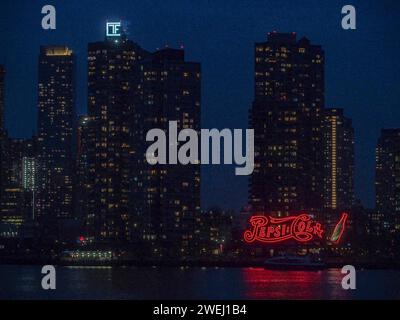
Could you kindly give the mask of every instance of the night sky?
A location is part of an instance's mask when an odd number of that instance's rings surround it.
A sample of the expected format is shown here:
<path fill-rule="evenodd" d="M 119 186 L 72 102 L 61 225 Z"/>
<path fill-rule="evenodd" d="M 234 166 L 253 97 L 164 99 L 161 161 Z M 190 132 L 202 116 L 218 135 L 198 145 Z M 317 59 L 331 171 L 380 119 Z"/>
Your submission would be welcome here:
<path fill-rule="evenodd" d="M 77 79 L 77 114 L 86 114 L 86 59 L 88 42 L 103 40 L 106 20 L 121 19 L 130 21 L 130 38 L 150 51 L 166 46 L 177 47 L 184 44 L 186 59 L 202 63 L 202 128 L 247 128 L 248 110 L 253 98 L 253 53 L 254 43 L 264 41 L 268 31 L 297 32 L 299 37 L 306 36 L 314 43 L 322 45 L 326 55 L 326 107 L 343 107 L 347 116 L 353 119 L 356 135 L 356 194 L 368 208 L 374 204 L 374 149 L 381 128 L 400 127 L 400 6 L 397 0 L 352 1 L 322 0 L 228 1 L 212 0 L 208 1 L 188 0 L 175 1 L 163 0 L 158 1 L 110 0 L 106 1 L 72 0 L 62 1 L 0 0 L 0 64 L 4 64 L 7 70 L 6 85 L 6 125 L 12 137 L 28 137 L 36 130 L 37 70 L 37 58 L 40 45 L 65 44 L 74 50 L 78 58 Z M 213 205 L 239 210 L 247 201 L 247 177 L 234 176 L 234 168 L 229 166 L 204 166 L 202 170 L 202 204 L 204 208 Z M 47 4 L 55 5 L 57 12 L 57 29 L 50 31 L 41 29 L 41 7 Z M 357 12 L 357 30 L 342 30 L 341 25 L 341 7 L 347 4 L 355 5 Z"/>

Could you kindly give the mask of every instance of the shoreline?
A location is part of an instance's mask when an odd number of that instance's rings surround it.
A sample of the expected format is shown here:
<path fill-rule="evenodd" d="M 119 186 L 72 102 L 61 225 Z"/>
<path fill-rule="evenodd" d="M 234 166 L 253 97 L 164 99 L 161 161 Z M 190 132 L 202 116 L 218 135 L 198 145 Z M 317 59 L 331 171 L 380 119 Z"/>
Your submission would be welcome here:
<path fill-rule="evenodd" d="M 32 260 L 26 260 L 22 261 L 18 259 L 5 259 L 0 261 L 0 265 L 12 265 L 23 266 L 30 265 L 39 266 L 48 265 L 78 267 L 160 267 L 183 268 L 264 268 L 263 262 L 229 261 L 132 261 L 85 261 L 75 262 L 46 259 L 40 260 L 36 259 Z M 356 269 L 373 270 L 400 270 L 400 264 L 390 263 L 384 262 L 380 263 L 364 262 L 352 263 L 348 261 L 346 262 L 328 262 L 324 269 L 337 268 L 341 268 L 345 265 L 353 265 Z"/>

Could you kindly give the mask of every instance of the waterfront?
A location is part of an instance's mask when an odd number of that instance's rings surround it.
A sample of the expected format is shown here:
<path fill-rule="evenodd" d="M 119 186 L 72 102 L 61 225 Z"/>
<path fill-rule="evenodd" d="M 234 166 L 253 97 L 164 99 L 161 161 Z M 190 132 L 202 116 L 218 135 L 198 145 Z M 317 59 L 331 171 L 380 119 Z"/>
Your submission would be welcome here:
<path fill-rule="evenodd" d="M 46 291 L 41 289 L 41 266 L 28 266 L 0 265 L 0 299 L 216 299 L 367 299 L 400 299 L 400 271 L 382 270 L 364 270 L 357 271 L 357 289 L 353 291 L 346 291 L 342 289 L 341 284 L 342 275 L 339 269 L 330 269 L 312 272 L 296 271 L 271 271 L 260 268 L 204 268 L 144 267 L 57 267 L 57 289 L 53 291 Z"/>

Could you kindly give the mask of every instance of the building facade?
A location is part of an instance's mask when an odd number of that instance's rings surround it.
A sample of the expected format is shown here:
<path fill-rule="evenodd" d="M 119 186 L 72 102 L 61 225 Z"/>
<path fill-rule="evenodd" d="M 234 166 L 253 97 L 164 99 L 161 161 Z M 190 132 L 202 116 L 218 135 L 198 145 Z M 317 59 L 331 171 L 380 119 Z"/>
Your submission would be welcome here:
<path fill-rule="evenodd" d="M 193 250 L 195 228 L 195 217 L 200 211 L 200 164 L 183 165 L 179 164 L 173 164 L 165 165 L 161 164 L 151 165 L 146 162 L 146 149 L 151 143 L 144 143 L 138 148 L 140 152 L 139 157 L 140 172 L 137 176 L 135 208 L 136 212 L 142 216 L 142 230 L 144 230 L 144 238 L 152 243 L 153 252 L 156 256 L 175 255 L 184 256 Z M 140 83 L 138 85 L 138 114 L 140 118 L 142 141 L 145 141 L 146 134 L 150 129 L 158 128 L 168 132 L 170 121 L 177 121 L 177 132 L 183 129 L 193 129 L 200 133 L 201 99 L 201 68 L 199 63 L 185 61 L 184 50 L 166 48 L 155 52 L 138 65 Z M 184 142 L 178 142 L 178 148 Z"/>
<path fill-rule="evenodd" d="M 85 224 L 87 217 L 88 203 L 90 191 L 92 186 L 89 182 L 89 140 L 95 138 L 90 135 L 90 117 L 84 115 L 78 117 L 76 140 L 76 154 L 74 190 L 74 211 L 79 219 Z"/>
<path fill-rule="evenodd" d="M 398 237 L 400 234 L 400 129 L 383 129 L 377 143 L 376 150 L 375 179 L 375 201 L 376 209 L 373 216 L 371 217 L 373 225 L 373 232 L 377 235 L 381 236 L 386 235 L 394 235 Z"/>
<path fill-rule="evenodd" d="M 28 174 L 27 169 L 27 159 L 33 160 L 33 166 L 36 149 L 35 139 L 19 139 L 7 138 L 4 143 L 5 148 L 3 154 L 5 161 L 2 169 L 3 173 L 2 184 L 2 192 L 0 204 L 0 220 L 3 230 L 1 233 L 8 235 L 10 237 L 18 237 L 21 226 L 26 222 L 34 220 L 34 197 L 35 167 L 29 165 L 29 169 L 33 169 Z"/>
<path fill-rule="evenodd" d="M 5 131 L 5 85 L 5 70 L 4 66 L 0 65 L 0 134 Z"/>
<path fill-rule="evenodd" d="M 270 32 L 266 42 L 255 43 L 255 97 L 250 112 L 250 127 L 255 130 L 255 168 L 250 180 L 250 192 L 249 199 L 253 212 L 261 213 L 266 212 L 279 217 L 303 210 L 313 213 L 319 212 L 323 205 L 323 160 L 321 122 L 324 105 L 324 52 L 321 46 L 312 44 L 308 39 L 304 38 L 297 40 L 295 33 L 284 33 Z"/>
<path fill-rule="evenodd" d="M 4 66 L 0 65 L 0 200 L 2 195 L 4 188 L 5 187 L 3 183 L 7 177 L 4 174 L 4 170 L 6 163 L 4 153 L 5 151 L 6 133 L 4 122 L 5 114 L 5 70 Z"/>
<path fill-rule="evenodd" d="M 351 119 L 344 116 L 343 109 L 333 108 L 331 109 L 325 109 L 323 113 L 322 128 L 323 139 L 324 165 L 323 206 L 324 222 L 328 228 L 333 229 L 342 212 L 352 213 L 350 212 L 355 204 L 354 189 L 354 131 Z M 354 218 L 352 214 L 350 219 Z"/>
<path fill-rule="evenodd" d="M 73 147 L 72 143 L 73 127 L 75 116 L 75 85 L 74 81 L 75 71 L 75 57 L 72 50 L 64 46 L 52 46 L 48 47 L 41 47 L 39 58 L 38 93 L 38 160 L 37 211 L 37 217 L 47 220 L 72 217 L 72 209 Z"/>
<path fill-rule="evenodd" d="M 134 120 L 135 112 L 135 78 L 134 65 L 148 53 L 131 40 L 127 39 L 125 35 L 120 36 L 106 37 L 105 41 L 89 43 L 88 48 L 88 116 L 91 121 L 82 127 L 83 139 L 87 153 L 86 157 L 88 178 L 84 183 L 88 191 L 85 219 L 87 237 L 93 241 L 102 242 L 129 242 L 136 233 L 135 228 L 136 224 L 132 215 L 129 201 L 132 194 L 133 167 L 135 151 L 133 140 L 137 129 Z"/>

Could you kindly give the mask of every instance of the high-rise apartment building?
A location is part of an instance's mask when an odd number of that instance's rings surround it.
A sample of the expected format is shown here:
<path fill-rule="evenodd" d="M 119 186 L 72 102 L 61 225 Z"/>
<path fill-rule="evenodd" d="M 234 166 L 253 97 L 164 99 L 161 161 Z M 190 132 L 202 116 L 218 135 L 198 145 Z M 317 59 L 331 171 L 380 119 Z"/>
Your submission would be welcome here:
<path fill-rule="evenodd" d="M 295 33 L 284 33 L 270 32 L 266 42 L 255 43 L 255 97 L 250 113 L 250 127 L 255 130 L 255 167 L 250 182 L 250 202 L 253 212 L 261 212 L 271 213 L 277 216 L 285 216 L 297 211 L 305 210 L 311 213 L 320 211 L 323 205 L 323 162 L 321 121 L 322 111 L 324 107 L 324 52 L 321 46 L 312 44 L 308 39 L 304 38 L 297 40 Z"/>
<path fill-rule="evenodd" d="M 6 162 L 4 154 L 5 150 L 6 132 L 4 124 L 5 112 L 5 70 L 4 66 L 0 65 L 0 198 L 1 198 L 4 188 L 3 182 L 5 181 L 4 170 Z"/>
<path fill-rule="evenodd" d="M 344 116 L 343 109 L 332 108 L 332 109 L 324 109 L 322 126 L 324 149 L 324 208 L 342 211 L 348 211 L 354 204 L 354 131 L 351 119 Z"/>
<path fill-rule="evenodd" d="M 90 175 L 89 168 L 89 142 L 95 140 L 95 136 L 91 135 L 93 131 L 91 125 L 92 123 L 90 117 L 86 116 L 81 116 L 78 118 L 77 133 L 77 147 L 75 169 L 75 177 L 74 200 L 74 208 L 77 218 L 78 216 L 85 225 L 87 217 L 87 211 L 89 207 L 89 195 L 91 194 L 93 186 L 90 183 L 89 179 Z"/>
<path fill-rule="evenodd" d="M 373 232 L 378 235 L 400 234 L 400 129 L 382 129 L 376 148 L 375 178 L 376 210 L 372 217 L 372 221 L 375 227 Z"/>
<path fill-rule="evenodd" d="M 151 165 L 146 162 L 146 149 L 151 143 L 142 143 L 138 159 L 141 167 L 140 174 L 136 176 L 136 191 L 137 200 L 133 203 L 137 213 L 142 215 L 144 237 L 148 240 L 153 241 L 155 254 L 184 256 L 189 252 L 194 241 L 194 223 L 195 217 L 200 211 L 200 164 L 183 165 L 179 164 L 161 164 Z M 201 98 L 201 67 L 199 63 L 185 61 L 184 50 L 166 48 L 155 52 L 150 56 L 139 63 L 138 68 L 140 75 L 138 113 L 141 130 L 144 142 L 146 133 L 153 128 L 159 128 L 168 133 L 169 121 L 176 121 L 178 131 L 184 129 L 193 129 L 200 132 Z M 184 143 L 179 141 L 178 147 Z"/>
<path fill-rule="evenodd" d="M 88 111 L 89 123 L 81 125 L 86 151 L 86 155 L 88 178 L 83 183 L 90 187 L 87 195 L 86 226 L 88 238 L 100 242 L 129 242 L 135 233 L 133 229 L 135 222 L 132 217 L 129 203 L 132 192 L 132 184 L 133 176 L 132 169 L 135 153 L 133 139 L 136 128 L 134 118 L 136 112 L 135 105 L 135 80 L 134 65 L 148 53 L 122 34 L 105 37 L 105 41 L 89 43 L 88 48 Z"/>
<path fill-rule="evenodd" d="M 74 82 L 75 70 L 75 57 L 72 50 L 64 46 L 41 47 L 39 58 L 38 95 L 38 174 L 37 197 L 37 217 L 53 218 L 67 218 L 72 216 L 72 178 L 73 170 L 72 166 L 73 152 L 72 144 L 73 124 L 75 117 L 75 86 Z"/>
<path fill-rule="evenodd" d="M 5 130 L 5 120 L 4 122 L 5 114 L 5 70 L 4 66 L 0 65 L 0 134 L 4 132 Z"/>

